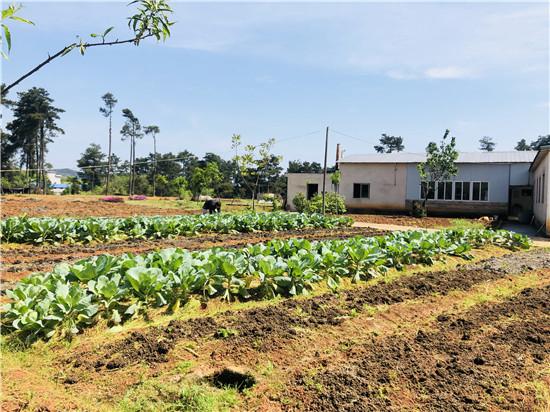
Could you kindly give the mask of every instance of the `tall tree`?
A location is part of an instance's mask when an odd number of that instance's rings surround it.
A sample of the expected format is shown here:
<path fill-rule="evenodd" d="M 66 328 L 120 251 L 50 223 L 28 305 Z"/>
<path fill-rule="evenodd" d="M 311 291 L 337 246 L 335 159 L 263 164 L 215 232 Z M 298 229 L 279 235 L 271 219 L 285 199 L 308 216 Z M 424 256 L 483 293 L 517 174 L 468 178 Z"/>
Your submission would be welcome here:
<path fill-rule="evenodd" d="M 385 153 L 400 152 L 404 150 L 403 139 L 401 136 L 394 136 L 388 135 L 384 133 L 380 139 L 380 145 L 374 145 L 375 150 L 379 153 Z"/>
<path fill-rule="evenodd" d="M 447 128 L 439 145 L 434 142 L 430 142 L 426 149 L 426 161 L 418 164 L 417 169 L 419 173 L 423 190 L 423 213 L 425 213 L 427 201 L 429 197 L 431 182 L 438 182 L 445 181 L 458 174 L 458 169 L 455 162 L 458 158 L 458 153 L 456 149 L 456 141 L 455 137 L 451 137 L 451 141 L 447 141 L 450 132 Z"/>
<path fill-rule="evenodd" d="M 316 162 L 310 162 L 312 163 L 306 161 L 302 162 L 298 160 L 289 161 L 289 165 L 287 171 L 289 173 L 322 173 L 323 169 L 320 163 Z"/>
<path fill-rule="evenodd" d="M 220 171 L 223 177 L 216 187 L 214 188 L 218 196 L 225 197 L 234 197 L 236 185 L 236 176 L 238 172 L 236 163 L 232 160 L 229 161 L 224 159 L 218 155 L 213 153 L 206 153 L 201 161 L 198 163 L 203 167 L 211 163 L 215 163 Z"/>
<path fill-rule="evenodd" d="M 130 109 L 127 108 L 122 111 L 125 122 L 120 132 L 122 136 L 122 141 L 129 140 L 130 144 L 130 168 L 129 191 L 129 195 L 134 195 L 135 177 L 135 152 L 136 140 L 142 138 L 143 134 L 139 120 Z"/>
<path fill-rule="evenodd" d="M 21 82 L 54 60 L 66 55 L 76 49 L 81 53 L 79 54 L 84 55 L 87 49 L 93 47 L 110 46 L 124 44 L 133 44 L 137 46 L 145 39 L 150 38 L 154 38 L 159 41 L 165 41 L 170 35 L 170 27 L 175 23 L 170 20 L 172 10 L 166 0 L 136 0 L 129 3 L 129 5 L 138 4 L 136 13 L 128 18 L 128 26 L 132 32 L 131 38 L 120 40 L 107 40 L 108 36 L 115 27 L 110 27 L 99 34 L 94 33 L 89 35 L 93 40 L 85 41 L 83 37 L 77 36 L 79 40 L 64 47 L 55 53 L 49 54 L 47 58 L 14 81 L 6 86 L 2 87 L 2 95 Z M 8 44 L 11 48 L 11 35 L 8 28 L 4 22 L 6 18 L 31 23 L 15 15 L 18 10 L 18 6 L 14 6 L 15 8 L 2 9 L 2 27 Z"/>
<path fill-rule="evenodd" d="M 112 172 L 111 153 L 112 155 L 112 114 L 117 102 L 115 98 L 112 93 L 108 92 L 101 97 L 104 103 L 104 106 L 99 108 L 100 113 L 109 120 L 108 153 L 107 157 L 108 161 L 108 166 L 106 176 L 106 181 L 105 194 L 109 194 L 109 190 L 110 176 Z"/>
<path fill-rule="evenodd" d="M 200 195 L 204 193 L 205 190 L 211 190 L 216 196 L 215 188 L 221 181 L 223 177 L 216 163 L 210 163 L 203 167 L 196 167 L 193 171 L 189 183 L 189 187 L 193 196 L 193 200 L 198 200 Z"/>
<path fill-rule="evenodd" d="M 197 167 L 199 163 L 198 157 L 189 151 L 185 150 L 186 151 L 180 152 L 177 155 L 178 161 L 181 165 L 182 173 L 185 178 L 190 181 L 192 173 L 195 167 Z"/>
<path fill-rule="evenodd" d="M 6 144 L 13 151 L 18 151 L 22 154 L 20 164 L 26 166 L 26 174 L 28 181 L 34 176 L 36 184 L 36 190 L 40 189 L 45 193 L 46 189 L 45 156 L 47 152 L 47 145 L 53 141 L 52 139 L 59 134 L 65 133 L 55 122 L 60 119 L 59 114 L 65 110 L 53 106 L 53 100 L 45 89 L 33 87 L 27 91 L 18 93 L 19 100 L 14 104 L 13 119 L 6 127 L 10 131 L 9 140 Z"/>
<path fill-rule="evenodd" d="M 153 139 L 154 147 L 154 155 L 153 176 L 153 196 L 156 196 L 156 182 L 157 162 L 157 158 L 156 139 L 156 135 L 161 132 L 160 131 L 159 127 L 155 125 L 152 125 L 144 127 L 144 131 L 145 135 L 151 135 Z"/>
<path fill-rule="evenodd" d="M 531 150 L 531 146 L 526 142 L 526 139 L 522 139 L 516 144 L 515 149 L 515 150 L 520 151 L 527 151 Z"/>
<path fill-rule="evenodd" d="M 546 135 L 539 135 L 537 139 L 531 142 L 531 150 L 539 150 L 541 147 L 550 145 L 550 134 Z"/>
<path fill-rule="evenodd" d="M 240 174 L 251 190 L 252 196 L 252 209 L 255 210 L 255 201 L 258 191 L 259 184 L 263 174 L 265 173 L 272 160 L 271 149 L 275 143 L 275 139 L 269 139 L 257 146 L 251 144 L 244 146 L 244 154 L 237 154 L 241 144 L 241 135 L 234 134 L 232 137 L 232 148 L 236 153 L 233 159 L 238 166 Z"/>
<path fill-rule="evenodd" d="M 479 149 L 482 151 L 490 152 L 494 151 L 496 144 L 493 140 L 493 138 L 488 136 L 483 136 L 479 141 L 480 145 Z"/>
<path fill-rule="evenodd" d="M 105 166 L 104 161 L 107 156 L 101 149 L 100 145 L 93 143 L 92 142 L 81 155 L 80 159 L 77 160 L 77 165 L 81 170 L 78 174 L 79 177 L 84 183 L 86 190 L 93 190 L 94 187 L 101 185 L 101 178 L 102 170 Z"/>

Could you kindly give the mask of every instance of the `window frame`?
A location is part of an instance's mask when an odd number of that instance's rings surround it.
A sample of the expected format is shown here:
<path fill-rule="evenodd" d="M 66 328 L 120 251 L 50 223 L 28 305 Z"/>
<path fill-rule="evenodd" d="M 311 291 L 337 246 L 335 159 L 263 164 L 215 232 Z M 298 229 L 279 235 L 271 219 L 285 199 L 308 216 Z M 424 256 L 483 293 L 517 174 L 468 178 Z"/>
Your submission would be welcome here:
<path fill-rule="evenodd" d="M 370 183 L 353 183 L 352 192 L 353 190 L 352 197 L 354 199 L 370 199 Z M 359 186 L 359 196 L 356 196 L 356 186 Z M 364 187 L 366 187 L 367 192 L 367 196 L 362 195 L 365 194 L 363 193 Z"/>
<path fill-rule="evenodd" d="M 433 196 L 428 198 L 428 200 L 467 202 L 490 202 L 490 181 L 474 181 L 462 180 L 456 181 L 452 181 L 439 181 L 421 182 L 420 187 L 420 199 L 424 200 L 424 191 L 427 183 L 429 189 L 433 184 Z M 474 199 L 474 186 L 478 185 L 478 200 Z M 482 189 L 485 184 L 486 186 L 486 199 L 482 199 Z M 460 189 L 460 195 L 457 199 L 457 185 Z M 448 193 L 447 190 L 450 185 L 450 197 L 447 197 Z M 441 193 L 443 197 L 439 197 Z"/>
<path fill-rule="evenodd" d="M 470 195 L 471 200 L 469 201 L 478 202 L 489 202 L 490 196 L 490 185 L 488 181 L 471 181 L 471 197 Z M 485 200 L 481 198 L 482 192 L 482 186 L 485 182 L 487 185 L 487 199 Z M 476 183 L 479 184 L 479 194 L 478 192 L 479 197 L 478 199 L 474 199 L 474 188 Z"/>

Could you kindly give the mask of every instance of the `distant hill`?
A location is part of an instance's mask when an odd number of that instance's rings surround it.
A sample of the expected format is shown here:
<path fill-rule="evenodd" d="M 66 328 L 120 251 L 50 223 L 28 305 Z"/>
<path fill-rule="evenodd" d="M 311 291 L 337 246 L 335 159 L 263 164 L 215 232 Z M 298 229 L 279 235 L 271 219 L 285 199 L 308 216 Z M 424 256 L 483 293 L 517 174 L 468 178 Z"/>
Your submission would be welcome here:
<path fill-rule="evenodd" d="M 60 169 L 51 169 L 51 171 L 59 175 L 69 177 L 76 177 L 78 173 L 78 171 L 68 168 L 62 168 Z"/>

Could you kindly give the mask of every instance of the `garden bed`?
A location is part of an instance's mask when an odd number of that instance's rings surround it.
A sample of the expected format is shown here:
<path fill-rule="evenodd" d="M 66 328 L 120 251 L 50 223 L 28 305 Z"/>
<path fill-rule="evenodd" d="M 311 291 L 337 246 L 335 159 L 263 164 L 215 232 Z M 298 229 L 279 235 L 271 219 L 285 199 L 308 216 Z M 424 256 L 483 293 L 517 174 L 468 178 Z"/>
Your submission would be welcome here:
<path fill-rule="evenodd" d="M 507 252 L 489 249 L 478 256 L 496 255 L 463 266 L 458 259 L 449 266 L 438 266 L 433 270 L 414 269 L 360 286 L 345 288 L 339 294 L 325 293 L 316 296 L 257 303 L 250 307 L 212 303 L 203 309 L 196 308 L 159 324 L 155 312 L 150 313 L 152 324 L 135 323 L 123 332 L 91 330 L 69 346 L 62 342 L 36 346 L 25 352 L 5 352 L 4 411 L 26 408 L 33 410 L 163 410 L 195 407 L 197 411 L 218 410 L 372 411 L 407 408 L 413 410 L 543 410 L 548 400 L 548 379 L 544 372 L 550 353 L 549 319 L 550 281 L 550 253 L 540 249 L 524 252 Z M 199 407 L 204 399 L 215 400 L 216 408 Z M 238 384 L 246 382 L 246 392 L 222 386 Z M 232 375 L 223 385 L 213 377 Z"/>

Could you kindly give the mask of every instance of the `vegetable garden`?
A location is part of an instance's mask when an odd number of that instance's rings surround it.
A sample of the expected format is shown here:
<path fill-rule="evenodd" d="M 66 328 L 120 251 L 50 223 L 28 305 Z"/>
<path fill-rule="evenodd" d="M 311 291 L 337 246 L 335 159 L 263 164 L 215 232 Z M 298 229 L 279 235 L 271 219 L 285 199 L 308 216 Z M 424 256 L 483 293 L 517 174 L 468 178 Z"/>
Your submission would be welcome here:
<path fill-rule="evenodd" d="M 488 244 L 509 248 L 529 248 L 529 240 L 524 236 L 505 231 L 479 230 L 448 230 L 431 233 L 419 231 L 399 232 L 386 236 L 312 242 L 298 239 L 284 241 L 276 240 L 235 250 L 219 248 L 194 252 L 178 249 L 168 249 L 143 255 L 125 254 L 119 257 L 104 255 L 80 261 L 72 265 L 62 264 L 49 273 L 34 275 L 22 281 L 6 293 L 11 300 L 3 313 L 4 328 L 16 331 L 27 343 L 39 338 L 50 338 L 59 331 L 63 336 L 78 333 L 82 328 L 93 324 L 100 316 L 112 324 L 118 324 L 151 307 L 167 306 L 170 313 L 187 301 L 190 295 L 197 294 L 205 298 L 219 296 L 228 301 L 236 299 L 258 299 L 305 294 L 312 290 L 315 284 L 324 281 L 331 290 L 337 290 L 343 277 L 356 283 L 382 274 L 390 268 L 403 269 L 405 265 L 416 264 L 432 265 L 434 261 L 452 255 L 469 259 L 470 249 Z"/>
<path fill-rule="evenodd" d="M 83 219 L 61 218 L 42 218 L 14 217 L 3 220 L 0 226 L 0 242 L 39 244 L 45 243 L 104 242 L 123 239 L 156 239 L 204 233 L 245 233 L 257 231 L 275 231 L 312 228 L 329 228 L 350 226 L 352 222 L 350 218 L 324 216 L 320 214 L 295 214 L 279 212 L 280 213 L 249 213 L 236 215 L 230 214 L 214 215 L 196 215 L 152 217 L 106 218 L 91 218 Z"/>
<path fill-rule="evenodd" d="M 457 228 L 393 232 L 353 224 L 351 218 L 282 212 L 262 213 L 137 217 L 60 218 L 15 216 L 2 220 L 0 238 L 4 257 L 1 316 L 3 369 L 2 410 L 163 411 L 167 410 L 222 411 L 260 410 L 321 411 L 398 409 L 406 402 L 417 410 L 482 410 L 543 410 L 550 400 L 544 369 L 549 351 L 547 333 L 550 286 L 550 251 L 513 232 L 476 228 Z"/>

